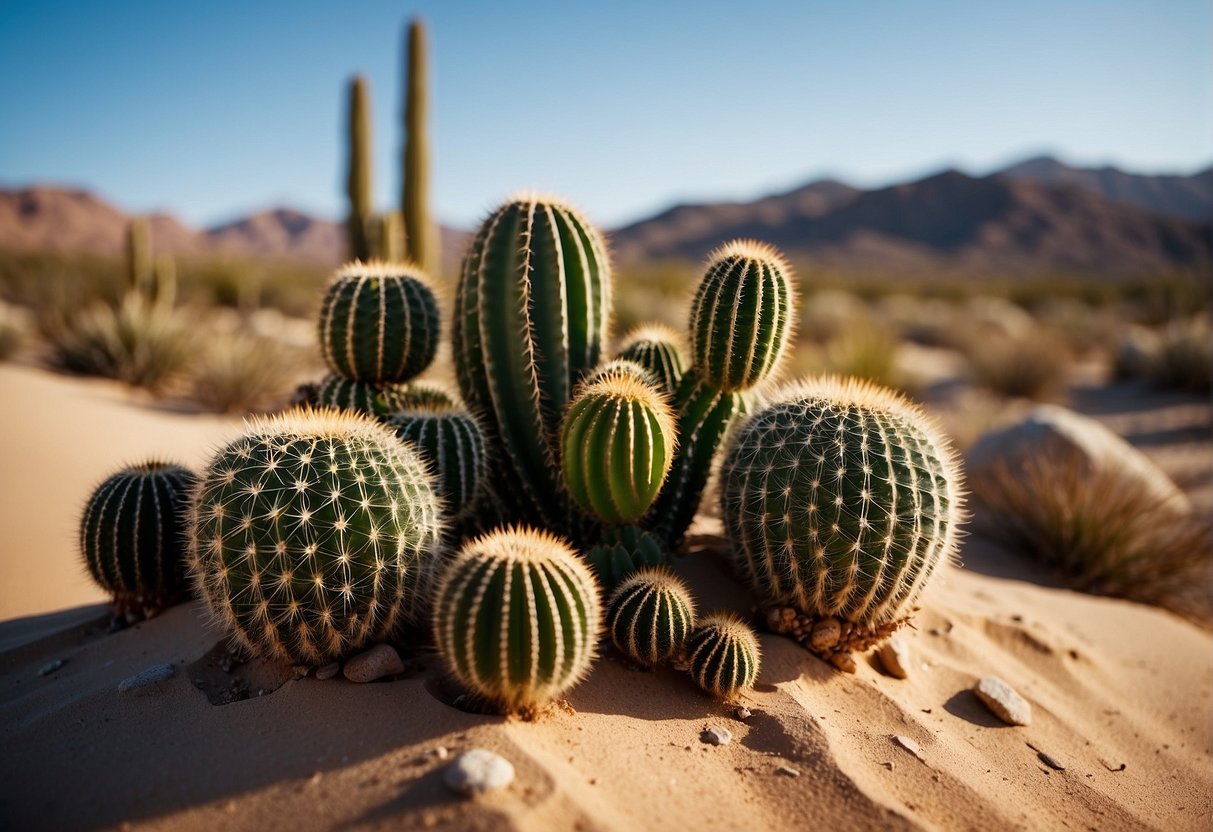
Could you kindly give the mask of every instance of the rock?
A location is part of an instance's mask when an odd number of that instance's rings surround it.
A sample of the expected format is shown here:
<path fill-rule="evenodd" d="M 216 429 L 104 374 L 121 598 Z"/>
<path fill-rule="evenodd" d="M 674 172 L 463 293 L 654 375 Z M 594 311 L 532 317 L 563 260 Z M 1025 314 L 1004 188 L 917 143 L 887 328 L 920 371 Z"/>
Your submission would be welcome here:
<path fill-rule="evenodd" d="M 38 676 L 46 676 L 60 669 L 66 664 L 66 660 L 62 659 L 55 659 L 41 666 L 38 672 Z"/>
<path fill-rule="evenodd" d="M 997 677 L 989 676 L 981 679 L 974 685 L 973 691 L 992 713 L 1007 724 L 1025 726 L 1031 724 L 1031 705 L 1005 682 Z"/>
<path fill-rule="evenodd" d="M 379 643 L 367 651 L 353 657 L 346 662 L 342 671 L 345 678 L 353 682 L 366 683 L 403 672 L 404 665 L 397 651 L 389 645 Z"/>
<path fill-rule="evenodd" d="M 725 728 L 717 726 L 710 726 L 701 733 L 701 741 L 711 745 L 721 746 L 730 744 L 732 740 L 731 732 Z"/>
<path fill-rule="evenodd" d="M 917 758 L 922 759 L 920 746 L 916 741 L 908 737 L 900 735 L 893 735 L 891 738 L 893 742 L 907 751 Z"/>
<path fill-rule="evenodd" d="M 175 667 L 169 663 L 161 663 L 153 666 L 120 682 L 118 686 L 118 692 L 124 694 L 140 695 L 147 692 L 160 683 L 172 678 L 175 674 Z"/>
<path fill-rule="evenodd" d="M 338 662 L 333 662 L 318 668 L 315 674 L 315 678 L 319 680 L 326 680 L 335 677 L 341 671 L 341 666 Z"/>
<path fill-rule="evenodd" d="M 878 660 L 887 674 L 898 679 L 907 679 L 909 674 L 908 670 L 910 666 L 910 654 L 908 645 L 904 639 L 897 635 L 893 635 L 881 645 L 877 653 Z"/>
<path fill-rule="evenodd" d="M 447 769 L 443 777 L 445 785 L 455 793 L 470 797 L 508 786 L 515 778 L 515 769 L 511 763 L 499 755 L 486 749 L 477 748 L 460 755 Z"/>
<path fill-rule="evenodd" d="M 781 765 L 776 769 L 776 773 L 787 777 L 796 778 L 800 776 L 799 770 L 786 765 Z"/>
<path fill-rule="evenodd" d="M 1113 370 L 1115 377 L 1122 379 L 1133 379 L 1145 376 L 1155 361 L 1161 349 L 1161 339 L 1157 332 L 1133 323 L 1122 330 L 1114 351 Z"/>
<path fill-rule="evenodd" d="M 841 623 L 835 618 L 826 618 L 816 623 L 813 628 L 809 640 L 809 646 L 812 651 L 823 652 L 837 645 L 842 635 Z"/>
<path fill-rule="evenodd" d="M 827 659 L 835 668 L 841 671 L 849 673 L 854 673 L 858 670 L 856 664 L 851 654 L 846 652 L 831 653 Z"/>
<path fill-rule="evenodd" d="M 752 714 L 750 710 L 743 706 L 739 706 L 734 709 L 734 717 L 740 721 L 744 721 L 750 718 Z"/>

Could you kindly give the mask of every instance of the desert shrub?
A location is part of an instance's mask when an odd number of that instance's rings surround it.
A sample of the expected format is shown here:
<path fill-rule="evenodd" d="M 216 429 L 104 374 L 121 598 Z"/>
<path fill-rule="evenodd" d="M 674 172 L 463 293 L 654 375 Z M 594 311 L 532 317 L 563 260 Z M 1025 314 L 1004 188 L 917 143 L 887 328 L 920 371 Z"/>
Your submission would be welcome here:
<path fill-rule="evenodd" d="M 1213 333 L 1207 317 L 1199 315 L 1192 318 L 1173 321 L 1162 330 L 1157 347 L 1147 366 L 1148 377 L 1159 387 L 1179 389 L 1202 393 L 1210 392 L 1213 373 Z"/>
<path fill-rule="evenodd" d="M 903 369 L 898 360 L 900 344 L 896 338 L 871 324 L 858 323 L 823 345 L 802 341 L 792 355 L 786 377 L 827 374 L 857 377 L 912 394 L 918 391 L 918 380 Z"/>
<path fill-rule="evenodd" d="M 192 363 L 188 374 L 189 399 L 207 409 L 222 412 L 249 412 L 273 408 L 288 400 L 293 389 L 306 375 L 311 363 L 299 350 L 273 338 L 242 331 L 220 333 L 212 339 Z"/>
<path fill-rule="evenodd" d="M 1043 401 L 1056 398 L 1063 392 L 1070 364 L 1070 356 L 1066 345 L 1056 336 L 1046 330 L 1038 329 L 1019 337 L 1001 335 L 975 340 L 967 355 L 969 376 L 975 384 L 1009 398 L 1024 398 Z"/>
<path fill-rule="evenodd" d="M 866 304 L 854 294 L 836 289 L 826 289 L 809 293 L 799 302 L 799 324 L 797 333 L 802 340 L 823 343 L 829 342 L 857 325 L 867 325 L 870 317 Z"/>

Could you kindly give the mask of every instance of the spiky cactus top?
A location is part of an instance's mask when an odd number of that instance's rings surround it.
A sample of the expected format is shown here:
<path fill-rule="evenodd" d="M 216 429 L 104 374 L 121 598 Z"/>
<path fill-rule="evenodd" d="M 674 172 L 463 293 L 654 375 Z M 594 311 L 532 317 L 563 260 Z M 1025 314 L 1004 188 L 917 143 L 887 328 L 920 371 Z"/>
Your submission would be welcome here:
<path fill-rule="evenodd" d="M 457 678 L 467 687 L 506 711 L 533 712 L 578 682 L 588 670 L 594 658 L 602 618 L 598 587 L 585 564 L 562 540 L 546 532 L 511 528 L 501 529 L 467 543 L 441 576 L 434 603 L 433 624 L 438 649 Z"/>
<path fill-rule="evenodd" d="M 659 324 L 647 324 L 631 331 L 623 338 L 623 346 L 616 359 L 631 361 L 643 367 L 651 373 L 662 391 L 672 396 L 677 389 L 684 367 L 682 340 L 674 330 Z"/>
<path fill-rule="evenodd" d="M 259 655 L 308 664 L 324 663 L 389 635 L 417 604 L 416 590 L 425 560 L 431 557 L 440 536 L 439 508 L 426 467 L 411 449 L 398 441 L 390 429 L 364 415 L 346 412 L 297 410 L 252 422 L 247 434 L 219 451 L 203 475 L 191 507 L 190 569 L 197 587 L 217 621 L 248 649 Z"/>
<path fill-rule="evenodd" d="M 652 667 L 671 659 L 680 653 L 695 622 L 694 603 L 684 583 L 666 569 L 644 569 L 630 576 L 614 591 L 609 602 L 608 625 L 614 645 L 644 667 Z"/>
<path fill-rule="evenodd" d="M 721 700 L 728 700 L 755 683 L 760 665 L 761 655 L 758 640 L 750 627 L 730 613 L 714 613 L 703 618 L 687 638 L 685 652 L 689 671 L 696 684 L 703 690 Z"/>
<path fill-rule="evenodd" d="M 185 533 L 188 493 L 195 481 L 195 474 L 180 466 L 158 461 L 150 461 L 120 470 L 106 479 L 94 491 L 85 508 L 80 527 L 80 545 L 85 564 L 94 580 L 113 597 L 115 612 L 120 616 L 132 620 L 158 611 L 181 597 L 188 588 L 185 571 Z"/>
<path fill-rule="evenodd" d="M 962 511 L 958 461 L 951 447 L 920 409 L 892 391 L 855 379 L 823 378 L 791 387 L 739 426 L 722 468 L 722 506 L 726 528 L 740 572 L 766 605 L 791 607 L 812 621 L 832 617 L 853 625 L 834 649 L 863 649 L 904 621 L 936 568 L 954 554 Z"/>
<path fill-rule="evenodd" d="M 319 339 L 324 358 L 332 370 L 350 379 L 381 384 L 408 380 L 423 371 L 433 359 L 439 338 L 439 313 L 435 297 L 426 277 L 417 268 L 404 264 L 369 263 L 353 262 L 338 270 L 323 299 L 319 324 Z"/>

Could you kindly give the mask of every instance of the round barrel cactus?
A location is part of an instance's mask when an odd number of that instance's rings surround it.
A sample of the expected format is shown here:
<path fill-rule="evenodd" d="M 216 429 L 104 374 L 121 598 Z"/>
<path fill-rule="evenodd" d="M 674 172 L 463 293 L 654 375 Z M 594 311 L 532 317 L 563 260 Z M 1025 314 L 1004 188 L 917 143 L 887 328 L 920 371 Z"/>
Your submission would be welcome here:
<path fill-rule="evenodd" d="M 679 655 L 694 624 L 694 604 L 689 592 L 681 580 L 665 569 L 644 569 L 632 575 L 617 587 L 609 601 L 608 626 L 614 645 L 639 664 L 652 668 Z"/>
<path fill-rule="evenodd" d="M 620 360 L 632 361 L 644 368 L 652 375 L 661 391 L 672 396 L 678 388 L 684 369 L 684 362 L 680 337 L 670 328 L 657 324 L 647 324 L 633 330 L 624 337 L 622 351 L 615 357 Z"/>
<path fill-rule="evenodd" d="M 219 450 L 202 477 L 191 506 L 190 556 L 194 582 L 216 620 L 253 654 L 304 664 L 323 664 L 391 635 L 398 623 L 412 615 L 418 604 L 418 586 L 427 560 L 432 558 L 441 534 L 440 507 L 424 463 L 385 426 L 364 415 L 337 411 L 292 411 L 253 422 L 246 435 Z"/>
<path fill-rule="evenodd" d="M 194 474 L 182 466 L 154 460 L 122 469 L 102 482 L 89 497 L 80 524 L 80 547 L 88 572 L 100 587 L 111 594 L 116 614 L 130 620 L 153 614 L 180 599 L 188 590 L 185 560 L 185 532 L 189 492 L 195 481 Z"/>
<path fill-rule="evenodd" d="M 601 618 L 598 586 L 588 568 L 562 540 L 546 532 L 507 527 L 469 542 L 445 569 L 434 600 L 433 623 L 438 649 L 458 680 L 476 694 L 508 712 L 533 713 L 577 683 L 587 673 L 594 658 Z"/>
<path fill-rule="evenodd" d="M 423 371 L 433 361 L 440 335 L 439 309 L 434 294 L 422 272 L 411 265 L 353 262 L 338 270 L 323 299 L 319 322 L 319 339 L 323 356 L 330 368 L 346 378 L 381 384 L 408 380 Z"/>
<path fill-rule="evenodd" d="M 962 510 L 957 454 L 920 409 L 892 391 L 855 379 L 823 378 L 782 391 L 773 403 L 750 416 L 736 431 L 722 468 L 722 506 L 726 529 L 740 573 L 769 608 L 790 607 L 797 615 L 782 617 L 787 627 L 808 641 L 815 625 L 827 618 L 839 619 L 843 633 L 818 632 L 817 652 L 841 652 L 870 646 L 905 621 L 936 568 L 954 555 Z"/>
<path fill-rule="evenodd" d="M 586 559 L 592 567 L 605 590 L 612 591 L 626 578 L 643 567 L 654 567 L 668 564 L 668 557 L 660 540 L 655 536 L 635 526 L 621 526 L 606 528 L 601 541 L 586 552 Z"/>
<path fill-rule="evenodd" d="M 673 415 L 664 398 L 652 387 L 627 372 L 615 372 L 582 387 L 568 409 L 561 436 L 562 466 L 566 488 L 578 505 L 605 522 L 613 524 L 631 523 L 643 516 L 658 493 L 672 462 L 676 438 Z"/>
<path fill-rule="evenodd" d="M 392 397 L 392 402 L 398 411 L 403 411 L 413 409 L 446 408 L 454 409 L 459 406 L 458 396 L 444 384 L 432 381 L 410 381 L 409 383 L 398 388 L 400 392 Z"/>
<path fill-rule="evenodd" d="M 458 518 L 470 509 L 485 472 L 485 452 L 483 436 L 475 420 L 469 413 L 453 406 L 436 405 L 426 408 L 412 408 L 395 414 L 387 421 L 401 440 L 412 444 L 434 474 L 436 487 L 444 502 L 449 517 Z"/>
<path fill-rule="evenodd" d="M 690 323 L 692 362 L 704 380 L 721 391 L 735 391 L 751 388 L 767 378 L 779 362 L 791 337 L 794 295 L 790 268 L 779 252 L 766 244 L 745 240 L 728 243 L 711 254 L 706 272 L 692 304 Z"/>
<path fill-rule="evenodd" d="M 759 670 L 761 654 L 757 638 L 751 628 L 731 614 L 715 613 L 702 619 L 687 638 L 685 652 L 690 674 L 701 689 L 721 700 L 729 700 L 738 693 L 753 686 Z"/>
<path fill-rule="evenodd" d="M 352 380 L 336 374 L 327 374 L 311 397 L 315 405 L 321 408 L 332 408 L 363 413 L 380 418 L 385 417 L 403 408 L 409 400 L 407 388 L 403 385 L 393 384 L 380 385 L 375 383 Z"/>

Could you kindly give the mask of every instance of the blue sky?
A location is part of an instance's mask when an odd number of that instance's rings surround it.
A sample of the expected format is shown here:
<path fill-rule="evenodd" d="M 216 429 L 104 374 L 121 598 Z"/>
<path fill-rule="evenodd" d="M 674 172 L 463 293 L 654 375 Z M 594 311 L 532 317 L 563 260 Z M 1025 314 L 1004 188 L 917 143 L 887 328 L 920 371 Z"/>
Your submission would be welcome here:
<path fill-rule="evenodd" d="M 978 173 L 1031 154 L 1050 151 L 1076 163 L 1112 163 L 1148 172 L 1190 172 L 1213 160 L 1213 13 L 1207 0 L 879 1 L 589 2 L 253 2 L 47 2 L 0 0 L 0 183 L 57 182 L 90 187 L 129 211 L 171 210 L 193 224 L 209 224 L 280 203 L 335 218 L 344 214 L 344 89 L 350 75 L 362 71 L 373 84 L 377 204 L 394 206 L 399 186 L 400 47 L 403 24 L 413 12 L 427 18 L 431 37 L 436 212 L 446 222 L 468 226 L 512 190 L 537 187 L 568 197 L 604 225 L 614 226 L 682 200 L 750 198 L 829 173 L 865 187 L 900 180 L 953 164 Z"/>

